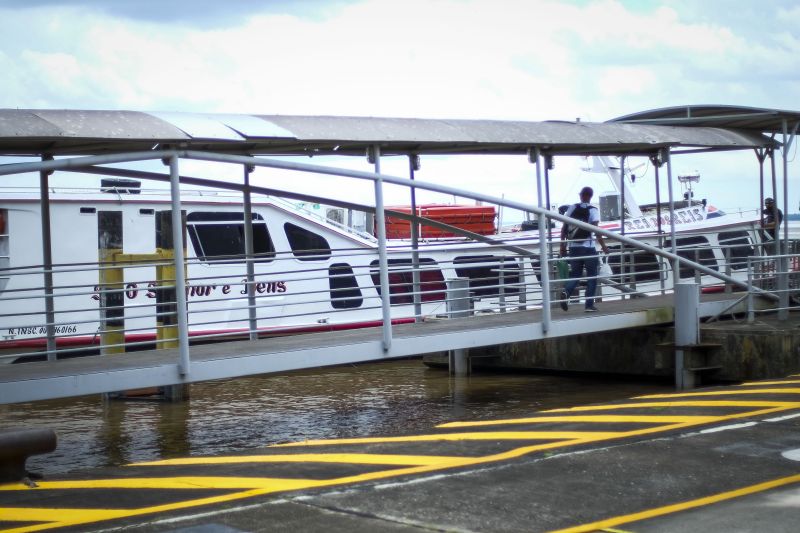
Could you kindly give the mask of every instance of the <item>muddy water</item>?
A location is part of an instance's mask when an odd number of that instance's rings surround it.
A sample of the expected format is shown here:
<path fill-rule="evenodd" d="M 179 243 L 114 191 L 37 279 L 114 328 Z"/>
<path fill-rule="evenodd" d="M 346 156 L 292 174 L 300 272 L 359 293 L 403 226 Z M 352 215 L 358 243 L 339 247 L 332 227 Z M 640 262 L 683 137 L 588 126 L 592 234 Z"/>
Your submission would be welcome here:
<path fill-rule="evenodd" d="M 300 372 L 276 376 L 259 376 L 190 385 L 190 400 L 175 404 L 142 401 L 104 402 L 99 396 L 4 406 L 0 406 L 0 428 L 22 425 L 55 428 L 59 439 L 57 452 L 29 460 L 29 469 L 47 474 L 61 473 L 73 470 L 190 455 L 222 454 L 256 448 L 270 444 L 308 439 L 407 434 L 431 431 L 436 424 L 446 421 L 509 418 L 529 415 L 538 410 L 608 401 L 640 394 L 671 391 L 669 384 L 599 378 L 558 376 L 527 373 L 485 373 L 459 379 L 449 378 L 446 371 L 426 368 L 418 359 Z"/>

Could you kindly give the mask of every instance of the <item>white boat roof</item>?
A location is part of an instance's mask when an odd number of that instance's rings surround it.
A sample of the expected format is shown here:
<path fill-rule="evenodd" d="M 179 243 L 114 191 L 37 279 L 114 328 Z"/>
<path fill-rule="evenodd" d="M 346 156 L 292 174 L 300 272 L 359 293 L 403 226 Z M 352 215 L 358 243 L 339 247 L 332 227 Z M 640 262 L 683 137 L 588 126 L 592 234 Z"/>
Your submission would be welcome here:
<path fill-rule="evenodd" d="M 90 155 L 148 150 L 167 147 L 253 155 L 315 155 L 320 154 L 363 155 L 368 147 L 379 144 L 383 154 L 464 154 L 469 153 L 522 154 L 536 146 L 546 153 L 571 155 L 610 154 L 651 154 L 661 147 L 688 147 L 727 150 L 768 146 L 777 144 L 756 129 L 699 125 L 669 125 L 614 122 L 599 123 L 552 121 L 529 122 L 521 121 L 360 117 L 174 113 L 98 110 L 0 109 L 0 155 L 37 156 L 44 155 Z"/>

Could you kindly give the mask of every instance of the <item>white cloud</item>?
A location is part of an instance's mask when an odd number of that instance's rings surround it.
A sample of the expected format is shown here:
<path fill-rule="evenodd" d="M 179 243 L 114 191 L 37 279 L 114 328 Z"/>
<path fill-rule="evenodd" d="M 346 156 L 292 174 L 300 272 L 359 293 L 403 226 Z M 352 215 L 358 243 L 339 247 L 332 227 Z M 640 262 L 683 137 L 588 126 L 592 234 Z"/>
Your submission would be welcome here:
<path fill-rule="evenodd" d="M 719 4 L 693 4 L 691 13 L 678 2 L 644 4 L 611 0 L 569 3 L 552 0 L 410 0 L 402 2 L 371 0 L 340 3 L 320 17 L 315 8 L 261 11 L 256 8 L 215 27 L 207 18 L 193 26 L 193 16 L 176 24 L 154 18 L 124 18 L 75 0 L 64 6 L 0 9 L 6 30 L 0 37 L 0 67 L 6 75 L 0 90 L 0 107 L 117 108 L 142 110 L 518 119 L 523 120 L 566 119 L 603 120 L 643 109 L 688 103 L 721 103 L 786 108 L 796 108 L 800 51 L 796 29 L 800 9 L 791 5 L 761 12 L 771 32 L 751 33 L 747 19 L 735 24 L 736 2 L 727 2 L 721 17 Z M 535 201 L 535 187 L 530 167 L 523 161 L 468 158 L 458 161 L 424 163 L 424 176 L 435 169 L 444 179 L 478 188 L 491 181 L 494 194 L 512 194 Z M 570 197 L 561 185 L 581 179 L 574 163 L 559 163 L 554 176 L 554 196 Z"/>

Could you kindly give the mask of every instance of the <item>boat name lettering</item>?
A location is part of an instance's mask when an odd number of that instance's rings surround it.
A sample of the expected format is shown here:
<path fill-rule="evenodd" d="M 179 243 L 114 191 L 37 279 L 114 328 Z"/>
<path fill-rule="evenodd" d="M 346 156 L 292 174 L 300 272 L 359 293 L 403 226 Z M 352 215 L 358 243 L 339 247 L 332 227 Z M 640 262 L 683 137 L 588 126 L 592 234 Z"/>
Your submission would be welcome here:
<path fill-rule="evenodd" d="M 11 337 L 18 335 L 47 335 L 47 326 L 35 326 L 30 327 L 8 328 L 6 336 Z M 77 333 L 77 325 L 72 324 L 70 325 L 61 325 L 52 327 L 55 334 L 62 334 Z"/>
<path fill-rule="evenodd" d="M 231 294 L 237 285 L 226 284 L 196 285 L 189 283 L 186 287 L 186 294 L 187 298 L 209 297 L 218 291 L 223 295 L 227 295 Z M 129 300 L 135 299 L 141 295 L 147 298 L 156 299 L 159 285 L 152 281 L 145 284 L 129 283 L 124 286 L 124 290 L 125 298 Z M 285 281 L 261 281 L 255 280 L 255 292 L 259 294 L 266 294 L 273 293 L 277 294 L 287 292 L 287 285 Z M 95 285 L 91 298 L 96 301 L 100 301 L 100 295 L 101 289 L 99 285 Z M 238 289 L 238 293 L 243 295 L 247 293 L 246 286 L 247 278 L 241 280 L 241 289 Z"/>
<path fill-rule="evenodd" d="M 285 293 L 287 289 L 285 281 L 271 282 L 263 282 L 255 281 L 255 291 L 260 294 L 269 293 Z M 246 285 L 240 291 L 241 295 L 247 294 L 247 290 Z M 247 278 L 240 280 L 243 284 L 247 284 Z"/>
<path fill-rule="evenodd" d="M 631 231 L 653 229 L 658 229 L 658 217 L 651 216 L 649 217 L 643 217 L 625 221 L 625 231 Z M 685 224 L 696 222 L 700 222 L 704 220 L 701 210 L 698 208 L 688 208 L 690 209 L 679 210 L 674 212 L 674 221 L 676 225 Z M 669 214 L 665 214 L 660 217 L 662 226 L 671 224 L 671 218 Z"/>

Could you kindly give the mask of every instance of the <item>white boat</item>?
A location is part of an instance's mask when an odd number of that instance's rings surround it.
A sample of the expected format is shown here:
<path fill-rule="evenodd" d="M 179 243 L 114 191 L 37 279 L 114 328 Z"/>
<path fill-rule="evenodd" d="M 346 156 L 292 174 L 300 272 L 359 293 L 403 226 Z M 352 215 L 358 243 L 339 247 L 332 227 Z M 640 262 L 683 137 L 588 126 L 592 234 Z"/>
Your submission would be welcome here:
<path fill-rule="evenodd" d="M 380 325 L 381 309 L 377 240 L 371 235 L 310 213 L 278 198 L 254 196 L 252 209 L 257 332 L 261 335 L 337 330 Z M 83 353 L 100 343 L 101 317 L 98 271 L 98 212 L 121 211 L 125 254 L 149 254 L 156 249 L 156 213 L 170 208 L 170 196 L 163 191 L 147 191 L 135 185 L 92 190 L 54 189 L 50 194 L 56 343 L 60 351 Z M 411 267 L 413 251 L 410 239 L 392 239 L 389 248 L 392 318 L 395 323 L 446 314 L 446 281 L 458 277 L 469 278 L 474 307 L 477 312 L 495 312 L 539 305 L 538 230 L 520 229 L 488 236 L 503 244 L 492 245 L 462 237 L 422 238 L 419 245 L 420 306 L 415 313 Z M 248 309 L 243 207 L 240 194 L 199 191 L 182 191 L 182 208 L 187 212 L 187 293 L 190 336 L 206 339 L 248 334 L 252 325 Z M 729 265 L 733 276 L 745 277 L 746 257 L 759 254 L 758 212 L 727 214 L 703 202 L 680 201 L 671 216 L 665 206 L 636 206 L 627 197 L 628 217 L 621 221 L 617 195 L 601 196 L 602 228 L 670 249 L 669 224 L 674 220 L 678 253 L 721 272 Z M 0 349 L 7 353 L 45 350 L 47 334 L 42 269 L 39 190 L 0 189 Z M 132 346 L 151 346 L 156 337 L 156 267 L 135 265 L 124 268 L 125 341 Z M 673 273 L 661 258 L 640 250 L 624 249 L 610 241 L 610 263 L 619 280 L 603 288 L 604 295 L 618 297 L 621 289 L 643 293 L 671 287 Z M 703 282 L 718 284 L 719 280 L 707 275 Z M 557 228 L 551 231 L 551 240 L 557 240 Z M 688 268 L 680 277 L 694 277 Z M 524 258 L 519 249 L 531 251 Z"/>

